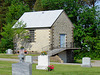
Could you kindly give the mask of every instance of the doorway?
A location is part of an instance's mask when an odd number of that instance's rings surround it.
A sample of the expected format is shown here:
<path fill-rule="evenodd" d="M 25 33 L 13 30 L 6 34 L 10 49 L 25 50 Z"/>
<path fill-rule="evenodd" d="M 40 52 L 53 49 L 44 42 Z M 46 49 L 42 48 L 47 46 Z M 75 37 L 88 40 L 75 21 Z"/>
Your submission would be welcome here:
<path fill-rule="evenodd" d="M 60 46 L 61 48 L 66 47 L 66 35 L 64 34 L 60 34 Z"/>

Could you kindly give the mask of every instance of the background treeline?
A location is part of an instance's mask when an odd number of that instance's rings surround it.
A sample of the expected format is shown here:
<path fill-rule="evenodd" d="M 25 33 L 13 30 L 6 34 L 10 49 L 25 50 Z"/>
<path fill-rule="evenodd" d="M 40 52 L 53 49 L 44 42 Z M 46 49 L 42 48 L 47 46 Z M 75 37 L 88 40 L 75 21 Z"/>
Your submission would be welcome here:
<path fill-rule="evenodd" d="M 14 24 L 21 16 L 24 12 L 35 11 L 51 10 L 64 9 L 66 13 L 72 22 L 75 27 L 74 32 L 74 42 L 77 43 L 77 46 L 81 47 L 81 50 L 78 50 L 74 51 L 75 59 L 81 59 L 83 57 L 88 56 L 92 58 L 92 59 L 96 59 L 100 58 L 100 10 L 97 10 L 98 6 L 97 6 L 94 4 L 100 0 L 0 0 L 0 39 L 1 37 L 0 44 L 0 52 L 5 52 L 6 49 L 11 48 L 13 49 L 13 32 L 12 28 L 11 28 Z"/>

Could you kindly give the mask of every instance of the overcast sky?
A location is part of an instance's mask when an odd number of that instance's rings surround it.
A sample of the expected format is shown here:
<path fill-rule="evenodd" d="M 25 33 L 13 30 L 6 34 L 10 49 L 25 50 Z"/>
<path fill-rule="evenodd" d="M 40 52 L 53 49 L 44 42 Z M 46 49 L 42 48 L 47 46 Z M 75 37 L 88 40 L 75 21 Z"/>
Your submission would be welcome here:
<path fill-rule="evenodd" d="M 99 8 L 98 10 L 100 10 L 100 0 L 98 0 L 96 3 L 97 6 L 98 4 Z"/>

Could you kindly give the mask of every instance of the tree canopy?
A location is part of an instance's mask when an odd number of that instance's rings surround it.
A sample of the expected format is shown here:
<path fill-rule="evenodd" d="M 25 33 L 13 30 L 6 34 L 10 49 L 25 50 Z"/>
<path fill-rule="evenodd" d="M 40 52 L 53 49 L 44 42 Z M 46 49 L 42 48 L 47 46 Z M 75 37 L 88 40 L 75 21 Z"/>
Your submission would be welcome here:
<path fill-rule="evenodd" d="M 63 9 L 66 13 L 72 22 L 75 27 L 74 32 L 74 42 L 79 44 L 77 45 L 81 47 L 81 49 L 82 50 L 78 51 L 78 54 L 81 54 L 82 58 L 83 56 L 82 57 L 83 53 L 85 57 L 86 56 L 88 55 L 85 53 L 91 53 L 91 56 L 96 57 L 95 54 L 96 56 L 96 52 L 98 52 L 100 48 L 100 39 L 97 37 L 100 37 L 100 34 L 98 33 L 100 30 L 99 31 L 100 24 L 100 20 L 99 13 L 100 11 L 97 11 L 96 8 L 97 8 L 95 4 L 95 2 L 98 0 L 41 0 L 41 2 L 38 2 L 38 0 L 37 1 L 36 5 L 41 5 L 41 7 L 37 6 L 35 6 L 35 8 L 36 12 L 38 8 L 38 11 L 45 10 L 50 10 Z M 77 51 L 74 53 L 77 55 Z"/>
<path fill-rule="evenodd" d="M 99 0 L 0 0 L 0 30 L 2 37 L 2 41 L 4 42 L 0 42 L 0 43 L 5 43 L 4 44 L 1 44 L 6 47 L 7 44 L 9 46 L 6 48 L 11 48 L 13 47 L 12 45 L 13 41 L 10 45 L 9 43 L 14 39 L 10 39 L 12 29 L 11 28 L 15 22 L 19 19 L 24 12 L 30 11 L 34 11 L 51 10 L 63 9 L 66 13 L 72 22 L 75 27 L 74 32 L 74 42 L 79 44 L 77 45 L 81 47 L 81 50 L 79 51 L 75 51 L 76 57 L 76 58 L 80 58 L 84 56 L 88 56 L 93 57 L 100 57 L 100 52 L 99 52 L 100 48 L 100 9 L 99 11 L 95 9 L 99 6 L 96 6 L 95 3 Z M 99 55 L 97 56 L 96 55 L 96 53 L 99 53 Z M 5 39 L 8 38 L 9 38 L 9 40 Z M 8 36 L 5 36 L 6 35 Z M 78 54 L 80 55 L 77 55 Z"/>

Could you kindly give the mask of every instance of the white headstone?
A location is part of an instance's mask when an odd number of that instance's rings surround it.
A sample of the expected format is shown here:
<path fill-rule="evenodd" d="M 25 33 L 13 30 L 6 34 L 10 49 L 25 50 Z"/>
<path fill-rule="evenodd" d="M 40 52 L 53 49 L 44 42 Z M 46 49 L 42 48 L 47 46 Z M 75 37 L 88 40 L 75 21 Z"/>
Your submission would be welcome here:
<path fill-rule="evenodd" d="M 48 65 L 50 65 L 50 60 L 48 55 L 41 55 L 39 56 L 38 57 L 38 65 L 36 65 L 36 69 L 40 69 L 47 70 Z"/>
<path fill-rule="evenodd" d="M 85 58 L 82 58 L 82 65 L 80 66 L 85 67 L 92 67 L 91 64 L 91 58 L 87 57 L 83 57 Z"/>
<path fill-rule="evenodd" d="M 33 61 L 33 57 L 31 56 L 25 56 L 25 60 L 23 60 L 27 63 L 31 63 L 32 65 Z"/>
<path fill-rule="evenodd" d="M 5 51 L 8 53 L 6 54 L 13 54 L 13 50 L 9 49 Z"/>

